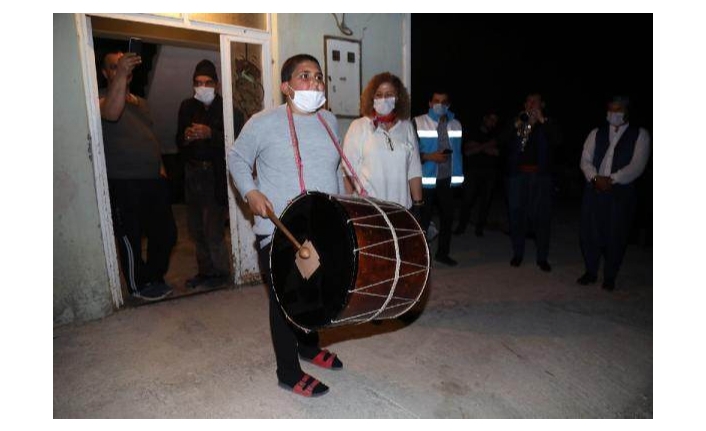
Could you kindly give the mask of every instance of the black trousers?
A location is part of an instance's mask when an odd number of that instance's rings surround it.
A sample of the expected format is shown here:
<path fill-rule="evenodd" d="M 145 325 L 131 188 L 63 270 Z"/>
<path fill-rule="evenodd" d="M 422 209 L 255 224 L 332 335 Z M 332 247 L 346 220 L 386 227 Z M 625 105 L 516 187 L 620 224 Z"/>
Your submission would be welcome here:
<path fill-rule="evenodd" d="M 538 173 L 528 173 L 520 172 L 507 178 L 507 185 L 510 232 L 514 256 L 522 258 L 524 254 L 526 236 L 530 232 L 534 233 L 537 251 L 537 261 L 547 261 L 550 238 L 551 210 L 551 199 L 552 185 L 550 176 Z"/>
<path fill-rule="evenodd" d="M 422 212 L 422 227 L 425 232 L 427 231 L 431 222 L 434 208 L 438 208 L 440 223 L 438 235 L 439 239 L 436 256 L 448 256 L 450 250 L 453 216 L 453 195 L 451 187 L 451 177 L 444 179 L 437 179 L 435 188 L 423 188 L 423 198 L 425 202 Z"/>
<path fill-rule="evenodd" d="M 580 237 L 586 272 L 592 275 L 597 275 L 601 255 L 604 255 L 604 280 L 615 281 L 626 250 L 633 220 L 635 215 L 636 199 L 636 192 L 633 185 L 614 185 L 610 192 L 597 192 L 591 184 L 587 184 L 584 193 L 582 205 Z"/>
<path fill-rule="evenodd" d="M 458 226 L 458 230 L 463 231 L 467 226 L 470 220 L 473 207 L 477 205 L 477 210 L 476 229 L 482 230 L 485 226 L 490 208 L 497 178 L 496 171 L 492 169 L 480 168 L 464 174 L 463 195 Z"/>
<path fill-rule="evenodd" d="M 277 301 L 272 283 L 269 254 L 272 243 L 260 248 L 260 243 L 266 236 L 256 235 L 256 242 L 261 272 L 266 283 L 269 299 L 269 312 L 271 336 L 276 359 L 278 380 L 290 385 L 294 384 L 299 381 L 302 371 L 299 359 L 299 355 L 312 359 L 319 351 L 319 337 L 317 332 L 313 331 L 307 334 L 297 329 L 288 322 Z"/>
<path fill-rule="evenodd" d="M 162 178 L 154 179 L 109 179 L 109 189 L 114 229 L 118 245 L 122 270 L 130 292 L 134 294 L 145 284 L 151 282 L 163 282 L 169 265 L 170 255 L 177 238 L 177 231 L 171 207 L 171 200 L 168 181 Z M 147 252 L 146 259 L 142 258 L 142 235 L 147 237 Z"/>
<path fill-rule="evenodd" d="M 216 199 L 216 177 L 213 163 L 193 163 L 187 162 L 185 166 L 185 199 L 187 206 L 187 215 L 189 234 L 195 244 L 198 269 L 199 274 L 208 275 L 230 274 L 229 252 L 226 245 L 225 224 L 227 212 L 227 207 Z"/>

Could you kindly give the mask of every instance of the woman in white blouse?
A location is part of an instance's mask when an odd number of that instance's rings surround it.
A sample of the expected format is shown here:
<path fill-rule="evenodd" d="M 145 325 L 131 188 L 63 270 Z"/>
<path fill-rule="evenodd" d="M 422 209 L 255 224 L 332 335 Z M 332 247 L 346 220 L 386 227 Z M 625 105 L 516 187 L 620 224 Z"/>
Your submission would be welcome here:
<path fill-rule="evenodd" d="M 361 96 L 361 111 L 362 117 L 352 122 L 344 139 L 343 149 L 353 168 L 361 184 L 357 183 L 351 176 L 345 177 L 345 185 L 348 193 L 367 194 L 372 197 L 397 203 L 409 209 L 418 210 L 422 204 L 421 165 L 416 134 L 410 119 L 410 96 L 399 78 L 388 72 L 375 75 L 368 83 Z"/>

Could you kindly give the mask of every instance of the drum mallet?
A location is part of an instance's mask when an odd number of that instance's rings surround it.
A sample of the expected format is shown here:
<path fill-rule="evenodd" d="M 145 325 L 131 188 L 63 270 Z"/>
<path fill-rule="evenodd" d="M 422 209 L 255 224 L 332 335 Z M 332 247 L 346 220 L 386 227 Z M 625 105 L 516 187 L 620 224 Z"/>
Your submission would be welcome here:
<path fill-rule="evenodd" d="M 267 209 L 267 214 L 270 220 L 275 224 L 277 228 L 281 230 L 298 251 L 298 255 L 303 259 L 307 259 L 311 256 L 311 252 L 306 246 L 302 246 L 296 239 L 292 234 L 284 225 L 269 207 Z"/>

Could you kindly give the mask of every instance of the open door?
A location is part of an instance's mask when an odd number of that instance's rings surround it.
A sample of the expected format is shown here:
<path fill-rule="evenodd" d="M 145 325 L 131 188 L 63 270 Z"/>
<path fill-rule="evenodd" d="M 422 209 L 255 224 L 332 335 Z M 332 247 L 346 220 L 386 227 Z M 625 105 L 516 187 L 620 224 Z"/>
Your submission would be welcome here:
<path fill-rule="evenodd" d="M 220 72 L 224 111 L 225 141 L 226 149 L 234 144 L 235 132 L 233 116 L 236 109 L 244 114 L 247 118 L 262 109 L 273 106 L 272 87 L 269 17 L 265 14 L 239 14 L 259 17 L 254 21 L 260 28 L 243 28 L 237 25 L 228 25 L 220 19 L 236 19 L 238 14 L 183 14 L 181 21 L 176 21 L 171 17 L 161 17 L 150 14 L 100 14 L 92 15 L 76 14 L 82 44 L 81 51 L 82 63 L 87 77 L 86 96 L 90 113 L 91 149 L 95 159 L 94 166 L 103 236 L 112 297 L 116 307 L 122 306 L 125 291 L 121 288 L 120 271 L 112 224 L 100 113 L 98 106 L 98 77 L 96 71 L 97 54 L 94 48 L 94 28 L 91 20 L 102 20 L 99 32 L 113 33 L 111 37 L 127 39 L 131 36 L 140 36 L 147 42 L 170 48 L 172 54 L 181 50 L 200 49 L 202 54 L 212 50 L 215 59 L 220 58 Z M 233 281 L 237 284 L 260 282 L 260 277 L 251 224 L 252 216 L 228 179 L 232 266 Z M 191 86 L 190 77 L 195 64 L 185 62 L 183 67 L 188 69 L 187 88 Z M 164 50 L 156 54 L 157 58 L 168 50 Z M 214 21 L 197 21 L 196 15 L 201 19 Z"/>
<path fill-rule="evenodd" d="M 224 103 L 224 118 L 234 118 L 234 110 L 239 110 L 239 115 L 243 115 L 246 121 L 256 113 L 275 106 L 271 82 L 272 73 L 271 62 L 270 39 L 235 37 L 237 36 L 221 35 L 221 62 L 224 74 L 223 83 L 223 98 L 233 103 Z M 233 259 L 235 284 L 261 282 L 259 267 L 255 245 L 255 236 L 252 230 L 253 215 L 233 184 L 229 173 L 229 203 L 231 234 L 233 241 Z M 233 125 L 226 122 L 226 154 L 235 141 Z"/>

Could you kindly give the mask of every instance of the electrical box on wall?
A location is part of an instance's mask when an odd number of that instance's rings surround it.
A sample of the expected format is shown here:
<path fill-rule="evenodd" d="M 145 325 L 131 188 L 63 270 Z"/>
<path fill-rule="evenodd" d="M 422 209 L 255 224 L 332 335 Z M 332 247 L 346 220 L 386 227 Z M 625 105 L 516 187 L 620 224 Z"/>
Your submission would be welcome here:
<path fill-rule="evenodd" d="M 361 73 L 362 69 L 361 60 L 361 41 L 345 39 L 329 36 L 324 36 L 325 48 L 325 69 L 327 84 L 326 94 L 329 109 L 338 117 L 351 118 L 356 118 L 360 116 Z"/>

